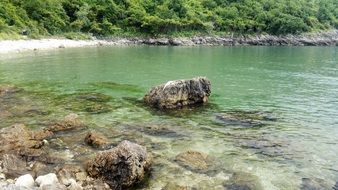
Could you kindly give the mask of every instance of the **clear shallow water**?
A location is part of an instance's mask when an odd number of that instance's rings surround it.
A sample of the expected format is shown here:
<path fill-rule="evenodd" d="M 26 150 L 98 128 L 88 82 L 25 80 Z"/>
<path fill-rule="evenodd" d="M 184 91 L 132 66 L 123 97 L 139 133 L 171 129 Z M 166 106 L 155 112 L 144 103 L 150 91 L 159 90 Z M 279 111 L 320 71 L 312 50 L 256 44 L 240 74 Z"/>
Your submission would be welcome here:
<path fill-rule="evenodd" d="M 90 128 L 95 128 L 107 134 L 111 141 L 117 143 L 124 138 L 146 145 L 155 156 L 155 162 L 149 182 L 140 188 L 149 189 L 159 189 L 169 182 L 195 187 L 199 189 L 224 189 L 224 185 L 235 172 L 245 177 L 246 173 L 250 174 L 256 184 L 260 184 L 262 189 L 300 189 L 306 177 L 325 187 L 332 187 L 338 179 L 338 47 L 160 47 L 138 46 L 136 47 L 117 47 L 79 48 L 42 52 L 6 55 L 0 58 L 0 84 L 11 84 L 25 89 L 19 96 L 19 100 L 7 101 L 6 106 L 15 115 L 10 117 L 0 116 L 0 127 L 5 127 L 19 121 L 35 128 L 43 127 L 45 121 L 60 119 L 69 112 L 77 112 Z M 212 81 L 212 95 L 208 106 L 180 112 L 166 113 L 155 111 L 144 106 L 139 101 L 151 86 L 175 79 L 190 78 L 196 76 L 206 76 Z M 194 150 L 206 153 L 216 158 L 222 165 L 216 175 L 192 172 L 179 166 L 172 160 L 176 155 L 187 150 Z M 260 111 L 272 113 L 278 120 L 261 127 L 251 127 L 227 125 L 217 120 L 216 116 L 230 110 Z M 82 107 L 83 102 L 75 95 L 94 92 L 110 96 L 110 100 L 104 104 L 108 109 L 97 113 Z M 149 125 L 158 125 L 175 132 L 155 135 L 141 127 Z M 25 115 L 20 112 L 26 109 L 43 110 L 42 114 Z"/>

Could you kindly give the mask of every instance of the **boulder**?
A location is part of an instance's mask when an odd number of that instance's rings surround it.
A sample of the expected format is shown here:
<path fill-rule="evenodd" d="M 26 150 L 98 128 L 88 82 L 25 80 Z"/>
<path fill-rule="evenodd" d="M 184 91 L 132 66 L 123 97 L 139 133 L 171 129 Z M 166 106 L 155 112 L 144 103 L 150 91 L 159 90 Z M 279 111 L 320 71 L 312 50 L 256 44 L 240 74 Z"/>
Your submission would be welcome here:
<path fill-rule="evenodd" d="M 89 175 L 94 178 L 101 178 L 113 189 L 119 190 L 127 188 L 143 180 L 146 173 L 150 167 L 151 161 L 151 156 L 147 152 L 146 148 L 137 144 L 127 141 L 123 141 L 116 147 L 106 151 L 99 152 L 93 160 L 89 161 L 86 168 Z"/>
<path fill-rule="evenodd" d="M 190 151 L 183 152 L 177 155 L 174 160 L 177 163 L 181 166 L 185 168 L 194 172 L 201 173 L 213 174 L 217 173 L 218 169 L 218 164 L 215 158 L 212 157 L 204 153 L 203 153 L 196 151 L 188 150 Z"/>
<path fill-rule="evenodd" d="M 207 78 L 203 77 L 199 77 L 195 78 L 186 80 L 182 80 L 170 81 L 164 84 L 159 85 L 153 88 L 145 95 L 144 100 L 146 104 L 162 109 L 167 109 L 180 108 L 184 106 L 194 105 L 197 104 L 201 104 L 207 102 L 211 92 L 211 83 Z"/>
<path fill-rule="evenodd" d="M 85 138 L 85 141 L 87 144 L 96 148 L 101 148 L 108 144 L 108 142 L 107 138 L 103 135 L 99 133 L 91 131 L 89 132 L 88 132 Z"/>
<path fill-rule="evenodd" d="M 34 181 L 33 177 L 29 174 L 28 174 L 21 176 L 16 180 L 15 185 L 20 187 L 24 187 L 30 189 L 32 189 L 34 186 Z"/>

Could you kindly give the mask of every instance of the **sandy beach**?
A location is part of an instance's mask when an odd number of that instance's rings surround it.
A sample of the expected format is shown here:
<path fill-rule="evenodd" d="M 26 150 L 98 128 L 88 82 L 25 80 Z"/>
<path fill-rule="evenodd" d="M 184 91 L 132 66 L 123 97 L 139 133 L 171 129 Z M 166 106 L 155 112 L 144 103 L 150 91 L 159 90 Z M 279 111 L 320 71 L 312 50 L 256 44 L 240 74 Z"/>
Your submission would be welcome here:
<path fill-rule="evenodd" d="M 114 45 L 117 43 L 115 42 L 111 42 L 103 40 L 79 40 L 59 39 L 41 39 L 37 40 L 8 40 L 0 41 L 0 54 L 13 53 L 18 53 L 28 51 L 49 50 L 53 49 L 64 48 L 76 47 L 95 46 L 110 45 Z"/>

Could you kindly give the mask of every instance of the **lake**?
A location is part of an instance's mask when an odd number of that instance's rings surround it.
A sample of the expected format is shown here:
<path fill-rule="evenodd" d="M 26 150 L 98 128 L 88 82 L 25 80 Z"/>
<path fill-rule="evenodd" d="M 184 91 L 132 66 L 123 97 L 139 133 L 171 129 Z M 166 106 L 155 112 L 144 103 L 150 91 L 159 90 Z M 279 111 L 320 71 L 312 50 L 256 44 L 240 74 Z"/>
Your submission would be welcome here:
<path fill-rule="evenodd" d="M 15 123 L 23 123 L 32 128 L 40 128 L 45 126 L 47 122 L 61 119 L 69 113 L 77 113 L 89 129 L 96 130 L 105 134 L 114 145 L 125 139 L 144 145 L 154 156 L 154 163 L 148 180 L 135 189 L 160 189 L 169 184 L 174 184 L 201 189 L 279 189 L 308 189 L 316 187 L 326 189 L 333 187 L 338 179 L 338 47 L 182 47 L 122 46 L 118 47 L 76 48 L 5 55 L 0 55 L 0 85 L 13 85 L 23 89 L 12 97 L 2 101 L 0 111 L 0 127 L 7 127 Z M 159 111 L 145 106 L 142 102 L 143 96 L 151 87 L 171 80 L 192 78 L 196 76 L 206 76 L 212 82 L 212 92 L 208 105 L 173 111 Z M 193 150 L 207 154 L 218 162 L 218 167 L 210 171 L 194 171 L 175 162 L 175 156 L 188 150 Z M 57 150 L 61 155 L 65 154 L 68 163 L 78 163 L 94 154 L 81 152 L 85 147 L 82 136 L 61 137 L 62 141 L 69 143 L 63 149 Z M 92 101 L 88 96 L 102 99 Z M 11 114 L 1 114 L 5 111 Z M 239 119 L 234 122 L 233 118 Z"/>

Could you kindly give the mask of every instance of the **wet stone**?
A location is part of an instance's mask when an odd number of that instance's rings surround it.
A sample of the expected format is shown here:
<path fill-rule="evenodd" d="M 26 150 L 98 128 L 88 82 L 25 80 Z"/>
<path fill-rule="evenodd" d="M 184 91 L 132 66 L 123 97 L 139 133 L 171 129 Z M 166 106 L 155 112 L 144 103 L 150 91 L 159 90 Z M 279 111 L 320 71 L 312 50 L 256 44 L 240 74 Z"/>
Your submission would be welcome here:
<path fill-rule="evenodd" d="M 204 153 L 199 152 L 190 150 L 185 152 L 184 152 L 177 155 L 174 160 L 177 163 L 181 166 L 185 168 L 194 172 L 201 173 L 205 173 L 209 175 L 214 175 L 220 172 L 220 169 L 219 164 L 216 159 Z"/>
<path fill-rule="evenodd" d="M 259 127 L 267 125 L 271 122 L 275 121 L 278 119 L 269 112 L 255 111 L 229 111 L 217 115 L 216 118 L 221 124 L 228 126 L 228 125 L 232 126 L 253 127 Z"/>
<path fill-rule="evenodd" d="M 84 141 L 89 145 L 92 146 L 96 148 L 101 148 L 105 147 L 108 143 L 108 139 L 102 134 L 97 132 L 91 131 L 89 132 L 88 132 L 86 136 Z"/>

